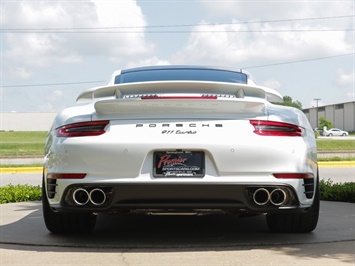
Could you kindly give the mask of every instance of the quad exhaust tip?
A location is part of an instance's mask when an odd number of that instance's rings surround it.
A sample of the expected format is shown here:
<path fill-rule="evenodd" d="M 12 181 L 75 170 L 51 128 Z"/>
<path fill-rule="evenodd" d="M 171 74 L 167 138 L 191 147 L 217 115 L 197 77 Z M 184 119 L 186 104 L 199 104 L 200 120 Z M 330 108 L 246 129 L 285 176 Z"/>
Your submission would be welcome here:
<path fill-rule="evenodd" d="M 90 201 L 90 197 L 88 191 L 82 188 L 77 188 L 73 193 L 73 199 L 76 204 L 81 206 L 85 205 Z"/>
<path fill-rule="evenodd" d="M 87 190 L 83 188 L 79 188 L 75 189 L 72 195 L 73 200 L 76 205 L 82 206 L 88 204 L 89 202 L 94 205 L 96 206 L 100 206 L 104 204 L 106 202 L 107 198 L 106 194 L 103 190 L 99 188 L 95 188 L 90 191 L 90 192 Z"/>
<path fill-rule="evenodd" d="M 278 206 L 284 204 L 287 198 L 287 194 L 286 193 L 283 189 L 279 188 L 275 189 L 270 193 L 270 201 L 273 205 Z"/>
<path fill-rule="evenodd" d="M 285 203 L 288 197 L 287 196 L 287 192 L 282 188 L 277 188 L 273 189 L 270 193 L 266 188 L 258 188 L 253 194 L 253 200 L 257 205 L 262 206 L 266 205 L 266 204 L 270 203 L 275 206 L 279 206 Z"/>
<path fill-rule="evenodd" d="M 106 199 L 106 195 L 104 191 L 102 189 L 96 188 L 92 190 L 89 195 L 90 201 L 93 204 L 97 206 L 99 206 L 105 203 Z"/>

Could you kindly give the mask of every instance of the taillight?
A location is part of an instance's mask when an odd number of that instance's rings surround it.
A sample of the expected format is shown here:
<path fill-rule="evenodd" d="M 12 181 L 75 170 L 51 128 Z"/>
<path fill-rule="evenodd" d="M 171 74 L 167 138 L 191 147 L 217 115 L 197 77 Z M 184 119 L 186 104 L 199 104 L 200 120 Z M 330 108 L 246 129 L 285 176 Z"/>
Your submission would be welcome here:
<path fill-rule="evenodd" d="M 250 124 L 251 124 L 255 127 L 254 133 L 263 136 L 303 136 L 304 134 L 304 130 L 300 127 L 296 125 L 280 122 L 271 121 L 259 120 L 250 120 Z"/>
<path fill-rule="evenodd" d="M 108 119 L 103 121 L 95 121 L 76 123 L 63 126 L 56 129 L 56 136 L 59 137 L 75 137 L 92 136 L 96 136 L 101 135 L 105 133 L 105 128 L 109 123 Z"/>
<path fill-rule="evenodd" d="M 281 179 L 305 179 L 314 178 L 314 175 L 310 173 L 275 173 L 273 174 L 276 178 Z"/>
<path fill-rule="evenodd" d="M 52 179 L 82 179 L 86 177 L 86 174 L 84 173 L 52 173 L 54 174 L 49 174 L 48 173 L 47 178 Z"/>

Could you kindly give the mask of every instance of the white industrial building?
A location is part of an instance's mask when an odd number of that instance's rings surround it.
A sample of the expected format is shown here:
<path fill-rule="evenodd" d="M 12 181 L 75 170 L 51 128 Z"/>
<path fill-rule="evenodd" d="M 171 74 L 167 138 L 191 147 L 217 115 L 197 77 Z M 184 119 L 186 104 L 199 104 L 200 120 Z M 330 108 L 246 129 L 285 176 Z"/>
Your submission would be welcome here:
<path fill-rule="evenodd" d="M 2 112 L 0 115 L 0 131 L 49 131 L 52 123 L 57 113 L 45 113 L 39 112 L 35 113 L 15 112 Z"/>
<path fill-rule="evenodd" d="M 303 110 L 311 124 L 314 129 L 318 126 L 319 118 L 324 116 L 328 120 L 332 122 L 333 127 L 343 130 L 351 132 L 351 131 L 355 131 L 355 101 L 351 101 L 353 102 L 348 102 L 344 103 L 328 105 L 316 107 L 308 108 Z"/>

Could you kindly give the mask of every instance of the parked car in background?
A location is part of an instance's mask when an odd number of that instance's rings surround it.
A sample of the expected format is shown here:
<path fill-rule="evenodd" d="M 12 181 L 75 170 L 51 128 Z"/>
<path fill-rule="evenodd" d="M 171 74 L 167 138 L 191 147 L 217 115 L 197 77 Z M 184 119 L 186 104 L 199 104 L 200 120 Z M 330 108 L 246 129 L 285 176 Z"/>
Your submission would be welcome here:
<path fill-rule="evenodd" d="M 275 90 L 257 85 L 246 71 L 192 66 L 155 66 L 120 70 L 114 73 L 106 86 L 93 88 L 80 94 L 77 100 L 78 105 L 64 110 L 56 117 L 46 142 L 43 181 L 43 215 L 48 230 L 55 233 L 68 233 L 89 232 L 94 229 L 97 214 L 106 213 L 142 213 L 159 215 L 228 213 L 243 214 L 265 214 L 267 225 L 272 232 L 303 233 L 313 231 L 317 226 L 319 210 L 319 179 L 315 136 L 307 118 L 301 110 L 270 103 L 283 100 L 282 96 Z"/>
<path fill-rule="evenodd" d="M 321 130 L 317 128 L 316 129 L 315 127 L 314 132 L 316 132 L 321 136 L 323 136 L 323 130 Z"/>
<path fill-rule="evenodd" d="M 347 136 L 350 134 L 346 131 L 344 131 L 337 128 L 332 128 L 329 130 L 327 130 L 325 135 L 328 136 Z"/>

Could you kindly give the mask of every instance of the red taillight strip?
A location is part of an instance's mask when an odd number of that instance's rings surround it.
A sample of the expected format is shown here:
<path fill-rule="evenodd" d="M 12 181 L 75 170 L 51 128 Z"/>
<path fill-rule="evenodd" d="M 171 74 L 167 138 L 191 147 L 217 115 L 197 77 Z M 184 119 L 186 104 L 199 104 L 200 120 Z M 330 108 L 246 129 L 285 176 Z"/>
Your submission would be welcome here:
<path fill-rule="evenodd" d="M 109 120 L 105 120 L 101 121 L 93 121 L 77 123 L 67 125 L 60 127 L 56 129 L 56 136 L 59 137 L 75 137 L 92 136 L 96 136 L 101 135 L 105 133 L 105 127 L 109 124 Z"/>
<path fill-rule="evenodd" d="M 54 179 L 81 179 L 85 178 L 87 174 L 83 173 L 52 173 L 54 174 L 49 174 L 48 173 L 47 178 Z"/>
<path fill-rule="evenodd" d="M 251 124 L 255 127 L 254 133 L 263 136 L 303 136 L 304 134 L 304 130 L 300 127 L 299 126 L 287 123 L 271 121 L 259 120 L 250 120 L 250 124 Z"/>
<path fill-rule="evenodd" d="M 281 179 L 303 179 L 314 178 L 314 175 L 310 173 L 275 173 L 273 174 L 276 178 Z"/>
<path fill-rule="evenodd" d="M 206 95 L 200 96 L 160 96 L 154 95 L 156 96 L 144 96 L 140 98 L 143 100 L 148 100 L 157 99 L 161 100 L 172 99 L 179 99 L 183 100 L 188 99 L 207 100 L 205 99 L 211 100 L 209 99 L 216 100 L 217 98 L 217 96 L 204 96 Z"/>

